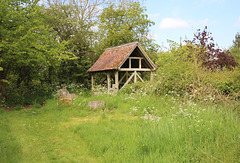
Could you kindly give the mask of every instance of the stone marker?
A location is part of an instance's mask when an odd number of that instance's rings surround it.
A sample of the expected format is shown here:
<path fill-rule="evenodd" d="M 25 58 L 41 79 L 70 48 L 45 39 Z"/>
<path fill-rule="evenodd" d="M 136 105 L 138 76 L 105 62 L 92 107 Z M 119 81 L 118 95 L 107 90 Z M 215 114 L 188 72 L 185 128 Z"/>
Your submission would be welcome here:
<path fill-rule="evenodd" d="M 61 103 L 66 103 L 72 105 L 72 100 L 71 95 L 68 91 L 68 90 L 64 88 L 65 89 L 60 89 L 58 92 L 58 101 Z"/>
<path fill-rule="evenodd" d="M 61 98 L 70 98 L 71 100 L 71 95 L 68 90 L 64 88 L 65 89 L 60 89 L 58 92 L 58 97 Z"/>
<path fill-rule="evenodd" d="M 91 109 L 96 110 L 100 108 L 104 108 L 105 102 L 103 101 L 90 101 L 88 104 L 88 105 Z"/>

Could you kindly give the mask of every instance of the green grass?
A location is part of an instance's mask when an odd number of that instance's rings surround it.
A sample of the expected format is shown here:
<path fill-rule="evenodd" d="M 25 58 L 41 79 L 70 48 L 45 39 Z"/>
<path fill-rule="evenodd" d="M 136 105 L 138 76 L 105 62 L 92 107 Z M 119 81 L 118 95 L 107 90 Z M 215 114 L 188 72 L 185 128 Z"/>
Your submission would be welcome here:
<path fill-rule="evenodd" d="M 0 109 L 0 162 L 109 162 L 238 162 L 240 154 L 240 147 L 239 140 L 240 136 L 239 119 L 237 112 L 219 105 L 214 104 L 206 106 L 189 101 L 182 101 L 170 96 L 145 96 L 125 95 L 121 93 L 115 96 L 109 95 L 104 95 L 96 97 L 83 96 L 79 96 L 70 107 L 64 106 L 57 106 L 56 100 L 49 100 L 43 109 L 38 107 L 32 109 L 6 112 Z M 95 111 L 88 109 L 88 102 L 94 100 L 105 100 L 105 109 Z"/>

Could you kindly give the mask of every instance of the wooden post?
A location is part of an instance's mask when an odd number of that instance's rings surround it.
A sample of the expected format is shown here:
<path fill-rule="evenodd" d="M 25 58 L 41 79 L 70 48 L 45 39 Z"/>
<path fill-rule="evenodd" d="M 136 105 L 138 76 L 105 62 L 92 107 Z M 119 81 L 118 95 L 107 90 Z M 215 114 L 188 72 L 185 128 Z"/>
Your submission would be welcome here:
<path fill-rule="evenodd" d="M 119 86 L 119 78 L 118 71 L 116 71 L 115 74 L 115 86 L 118 92 Z"/>
<path fill-rule="evenodd" d="M 94 78 L 94 74 L 91 74 L 91 81 L 92 89 L 94 89 L 94 82 L 95 84 Z"/>
<path fill-rule="evenodd" d="M 138 72 L 134 71 L 134 83 L 138 82 L 137 81 L 137 73 Z"/>
<path fill-rule="evenodd" d="M 131 68 L 131 58 L 129 58 L 129 68 Z"/>
<path fill-rule="evenodd" d="M 139 68 L 141 69 L 142 68 L 142 64 L 140 63 L 142 63 L 142 59 L 139 59 Z"/>
<path fill-rule="evenodd" d="M 153 81 L 153 75 L 154 75 L 152 70 L 150 76 L 150 81 Z"/>
<path fill-rule="evenodd" d="M 107 81 L 108 93 L 110 93 L 111 83 L 111 79 L 110 81 L 111 75 L 110 77 L 110 72 L 107 72 Z"/>

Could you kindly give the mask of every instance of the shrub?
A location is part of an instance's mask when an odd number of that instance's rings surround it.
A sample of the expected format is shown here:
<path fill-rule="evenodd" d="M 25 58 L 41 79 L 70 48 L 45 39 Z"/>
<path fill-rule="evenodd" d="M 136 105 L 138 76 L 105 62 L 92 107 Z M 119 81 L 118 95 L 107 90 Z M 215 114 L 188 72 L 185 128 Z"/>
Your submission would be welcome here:
<path fill-rule="evenodd" d="M 21 105 L 25 102 L 22 101 L 24 101 L 24 97 L 16 93 L 17 94 L 9 93 L 11 94 L 7 94 L 6 99 L 6 101 L 5 101 L 8 106 L 12 106 Z"/>
<path fill-rule="evenodd" d="M 47 92 L 42 92 L 31 94 L 20 95 L 14 92 L 10 94 L 7 94 L 6 100 L 5 102 L 7 106 L 25 105 L 34 105 L 32 104 L 36 103 L 41 105 L 44 104 L 47 99 L 50 98 L 51 98 L 51 93 Z"/>
<path fill-rule="evenodd" d="M 18 106 L 14 107 L 14 110 L 18 111 L 23 109 L 24 108 L 20 105 L 16 105 Z"/>
<path fill-rule="evenodd" d="M 229 69 L 223 66 L 222 69 L 216 69 L 211 71 L 206 69 L 199 61 L 197 56 L 196 51 L 192 51 L 191 48 L 198 48 L 194 46 L 189 47 L 189 45 L 180 46 L 175 43 L 171 42 L 170 47 L 171 49 L 167 52 L 159 54 L 157 64 L 159 68 L 157 71 L 157 76 L 154 83 L 156 90 L 156 94 L 161 95 L 172 93 L 180 95 L 185 98 L 203 101 L 209 101 L 213 102 L 220 101 L 227 101 L 230 95 L 230 99 L 238 100 L 239 96 L 240 88 L 240 72 L 239 67 Z"/>
<path fill-rule="evenodd" d="M 228 94 L 232 93 L 236 88 L 237 90 L 237 84 L 233 83 L 232 81 L 226 80 L 227 81 L 222 81 L 217 83 L 217 89 L 223 94 Z"/>

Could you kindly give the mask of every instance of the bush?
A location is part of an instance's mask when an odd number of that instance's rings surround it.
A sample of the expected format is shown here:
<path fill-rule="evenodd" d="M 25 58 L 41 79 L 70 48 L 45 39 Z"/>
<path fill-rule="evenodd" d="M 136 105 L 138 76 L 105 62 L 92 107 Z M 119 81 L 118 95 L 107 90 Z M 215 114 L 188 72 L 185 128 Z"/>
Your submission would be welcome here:
<path fill-rule="evenodd" d="M 6 100 L 5 102 L 7 106 L 25 105 L 34 105 L 32 104 L 36 103 L 41 105 L 44 104 L 47 99 L 50 98 L 51 98 L 51 93 L 47 92 L 38 92 L 40 93 L 30 94 L 20 95 L 16 93 L 17 94 L 10 93 L 12 94 L 7 94 Z"/>
<path fill-rule="evenodd" d="M 237 84 L 232 82 L 233 81 L 227 80 L 225 81 L 221 81 L 217 83 L 217 89 L 223 94 L 229 94 L 233 92 L 238 89 L 240 88 L 238 88 L 240 85 Z"/>
<path fill-rule="evenodd" d="M 193 62 L 188 62 L 184 59 L 182 54 L 180 57 L 175 54 L 176 52 L 174 51 L 171 53 L 168 52 L 160 54 L 157 64 L 158 64 L 159 68 L 156 73 L 157 73 L 157 75 L 154 79 L 156 84 L 156 93 L 159 95 L 164 95 L 169 93 L 170 92 L 174 92 L 178 94 L 182 95 L 186 92 L 189 92 L 189 85 L 198 82 L 197 79 L 196 68 Z"/>
<path fill-rule="evenodd" d="M 189 98 L 202 101 L 209 101 L 213 102 L 220 101 L 227 101 L 227 98 L 231 99 L 238 100 L 239 96 L 240 88 L 240 71 L 239 67 L 234 67 L 236 68 L 230 70 L 225 67 L 220 70 L 219 69 L 215 69 L 211 71 L 203 67 L 196 56 L 193 51 L 186 46 L 179 46 L 173 43 L 169 46 L 171 47 L 170 51 L 163 53 L 159 54 L 157 65 L 159 68 L 157 71 L 157 76 L 154 83 L 156 90 L 156 94 L 163 95 L 171 93 L 183 96 Z"/>
<path fill-rule="evenodd" d="M 6 105 L 10 106 L 23 105 L 24 101 L 23 103 L 24 100 L 24 97 L 18 94 L 14 94 L 10 93 L 12 94 L 7 94 L 6 99 Z"/>
<path fill-rule="evenodd" d="M 20 105 L 18 105 L 13 109 L 17 111 L 18 111 L 23 109 L 24 108 Z"/>
<path fill-rule="evenodd" d="M 149 89 L 149 86 L 152 85 L 148 82 L 137 82 L 135 83 L 126 85 L 122 90 L 121 88 L 121 92 L 127 94 L 140 94 L 142 95 L 151 94 L 155 91 L 151 91 L 153 90 Z"/>

